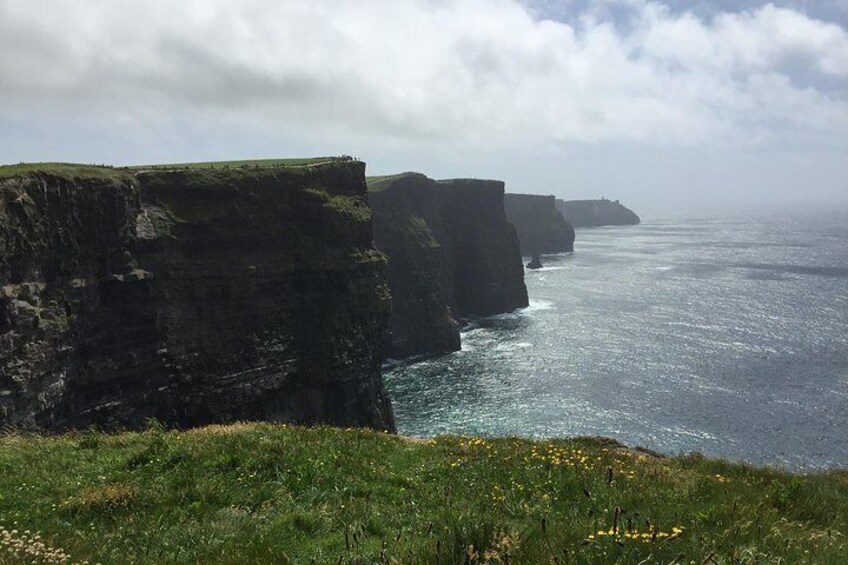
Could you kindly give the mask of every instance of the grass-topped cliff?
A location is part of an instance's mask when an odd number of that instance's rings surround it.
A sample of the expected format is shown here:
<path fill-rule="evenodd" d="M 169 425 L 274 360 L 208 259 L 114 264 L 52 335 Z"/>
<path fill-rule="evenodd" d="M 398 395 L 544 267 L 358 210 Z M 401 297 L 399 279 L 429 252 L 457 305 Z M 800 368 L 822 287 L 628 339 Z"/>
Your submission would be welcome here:
<path fill-rule="evenodd" d="M 0 180 L 10 178 L 24 176 L 32 174 L 44 174 L 67 179 L 107 179 L 111 180 L 127 178 L 128 173 L 126 169 L 100 165 L 91 165 L 67 163 L 21 163 L 9 165 L 0 165 Z"/>
<path fill-rule="evenodd" d="M 459 179 L 437 181 L 419 173 L 407 172 L 394 175 L 367 178 L 368 199 L 373 210 L 375 246 L 388 256 L 387 276 L 393 299 L 385 350 L 386 356 L 395 358 L 457 350 L 460 346 L 458 318 L 503 313 L 528 304 L 517 237 L 504 212 L 504 184 L 499 181 Z"/>
<path fill-rule="evenodd" d="M 295 423 L 355 425 L 392 429 L 393 419 L 380 374 L 381 342 L 389 316 L 390 299 L 383 275 L 386 258 L 374 249 L 370 208 L 367 201 L 363 162 L 343 157 L 331 158 L 168 165 L 129 168 L 51 163 L 0 166 L 0 424 L 57 431 L 94 425 L 104 428 L 136 428 L 151 416 L 175 426 L 230 422 L 246 418 Z"/>
<path fill-rule="evenodd" d="M 254 168 L 314 166 L 314 165 L 353 160 L 348 157 L 338 157 L 329 156 L 325 157 L 272 159 L 260 159 L 179 163 L 159 164 L 131 166 L 130 169 L 159 169 L 203 169 L 226 168 Z"/>
<path fill-rule="evenodd" d="M 338 157 L 330 156 L 326 157 L 275 159 L 263 159 L 157 164 L 120 167 L 98 164 L 85 164 L 54 162 L 32 163 L 23 163 L 0 165 L 0 179 L 15 177 L 36 173 L 43 174 L 69 179 L 88 179 L 92 178 L 111 179 L 120 179 L 142 170 L 157 170 L 238 169 L 286 168 L 312 166 L 337 162 L 352 161 L 350 157 Z"/>
<path fill-rule="evenodd" d="M 54 437 L 6 435 L 0 441 L 0 563 L 16 563 L 27 546 L 39 555 L 27 555 L 25 562 L 54 562 L 44 557 L 51 551 L 68 553 L 71 562 L 132 563 L 752 563 L 844 563 L 848 550 L 848 476 L 845 472 L 800 476 L 692 456 L 661 458 L 602 440 L 582 439 L 535 442 L 524 440 L 444 437 L 422 443 L 372 431 L 238 424 L 170 433 L 153 426 L 146 432 L 107 435 L 92 431 Z"/>
<path fill-rule="evenodd" d="M 407 179 L 415 179 L 424 180 L 428 178 L 421 173 L 411 172 L 405 172 L 397 174 L 377 176 L 370 176 L 366 177 L 367 185 L 369 192 L 379 192 L 394 185 L 395 182 Z"/>
<path fill-rule="evenodd" d="M 637 214 L 623 205 L 617 200 L 613 201 L 603 198 L 599 200 L 571 200 L 567 201 L 557 200 L 556 205 L 565 220 L 575 227 L 588 227 L 622 225 L 638 225 L 641 221 Z"/>

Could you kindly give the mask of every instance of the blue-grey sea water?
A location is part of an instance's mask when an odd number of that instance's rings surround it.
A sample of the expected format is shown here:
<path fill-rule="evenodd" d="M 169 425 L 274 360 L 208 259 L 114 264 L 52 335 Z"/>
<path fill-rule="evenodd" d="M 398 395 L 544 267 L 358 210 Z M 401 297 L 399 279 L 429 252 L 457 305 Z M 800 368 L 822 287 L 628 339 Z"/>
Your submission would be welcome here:
<path fill-rule="evenodd" d="M 456 433 L 542 437 L 602 435 L 672 454 L 699 451 L 708 455 L 800 470 L 848 466 L 848 216 L 835 214 L 700 220 L 646 221 L 642 225 L 578 230 L 575 253 L 543 256 L 545 268 L 525 274 L 531 305 L 527 309 L 471 323 L 463 333 L 463 351 L 421 361 L 391 365 L 385 373 L 400 433 L 416 436 Z"/>

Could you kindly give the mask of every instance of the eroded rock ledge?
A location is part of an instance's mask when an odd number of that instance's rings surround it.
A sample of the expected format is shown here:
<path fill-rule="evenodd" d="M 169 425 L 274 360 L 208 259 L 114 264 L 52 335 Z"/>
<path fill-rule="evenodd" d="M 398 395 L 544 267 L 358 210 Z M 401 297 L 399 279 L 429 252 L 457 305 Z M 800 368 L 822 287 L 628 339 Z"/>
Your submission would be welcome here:
<path fill-rule="evenodd" d="M 96 425 L 107 428 L 139 426 L 151 416 L 173 425 L 186 426 L 243 419 L 393 428 L 393 414 L 380 377 L 380 343 L 388 321 L 390 299 L 383 275 L 385 260 L 372 246 L 371 214 L 366 199 L 364 164 L 348 159 L 301 167 L 163 170 L 70 169 L 57 173 L 35 169 L 0 176 L 0 424 L 58 430 Z"/>

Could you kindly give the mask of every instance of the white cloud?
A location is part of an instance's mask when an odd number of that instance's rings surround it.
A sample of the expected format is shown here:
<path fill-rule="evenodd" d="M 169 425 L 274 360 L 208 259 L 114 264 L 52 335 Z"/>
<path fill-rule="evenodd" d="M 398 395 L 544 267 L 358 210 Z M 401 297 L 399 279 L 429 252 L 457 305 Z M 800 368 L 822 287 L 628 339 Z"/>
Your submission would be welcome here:
<path fill-rule="evenodd" d="M 848 76 L 848 34 L 838 25 L 812 20 L 796 11 L 777 8 L 769 4 L 753 12 L 721 13 L 707 25 L 690 14 L 670 18 L 668 10 L 654 4 L 646 7 L 644 25 L 632 39 L 648 54 L 660 62 L 681 64 L 693 69 L 718 73 L 746 73 L 775 70 L 796 62 L 802 62 L 820 72 L 844 77 Z"/>
<path fill-rule="evenodd" d="M 187 121 L 240 123 L 314 133 L 421 142 L 432 140 L 481 147 L 572 141 L 583 142 L 629 141 L 684 145 L 731 143 L 818 143 L 845 146 L 848 127 L 848 32 L 838 25 L 812 19 L 799 12 L 767 5 L 748 12 L 719 14 L 707 19 L 672 11 L 659 2 L 626 0 L 635 17 L 623 27 L 591 10 L 570 24 L 542 19 L 516 0 L 293 0 L 195 1 L 0 0 L 0 119 L 23 121 L 53 115 L 95 124 L 121 123 L 130 128 L 152 124 L 172 130 Z"/>

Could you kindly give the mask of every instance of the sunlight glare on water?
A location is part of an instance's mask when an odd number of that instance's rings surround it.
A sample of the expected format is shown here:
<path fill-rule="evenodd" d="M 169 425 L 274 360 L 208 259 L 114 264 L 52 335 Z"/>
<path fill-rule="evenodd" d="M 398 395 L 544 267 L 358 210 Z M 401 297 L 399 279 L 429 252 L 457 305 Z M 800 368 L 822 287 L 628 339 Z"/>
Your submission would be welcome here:
<path fill-rule="evenodd" d="M 387 369 L 386 380 L 395 408 L 399 433 L 418 436 L 454 433 L 540 437 L 602 435 L 672 454 L 696 450 L 710 455 L 798 469 L 848 466 L 848 224 L 844 216 L 811 220 L 790 218 L 654 221 L 637 226 L 578 230 L 575 253 L 543 257 L 545 268 L 525 273 L 531 307 L 521 311 L 472 322 L 463 333 L 463 351 Z"/>

